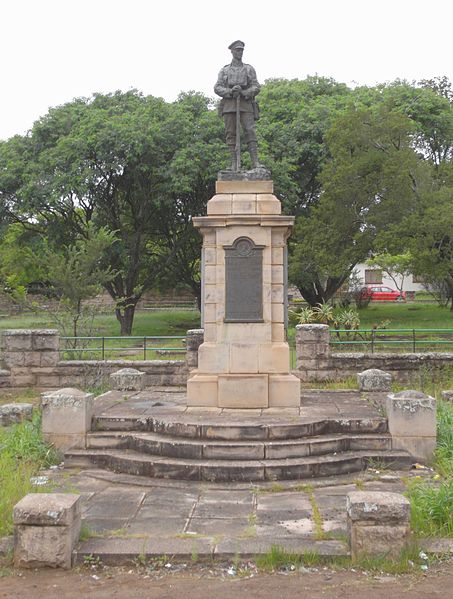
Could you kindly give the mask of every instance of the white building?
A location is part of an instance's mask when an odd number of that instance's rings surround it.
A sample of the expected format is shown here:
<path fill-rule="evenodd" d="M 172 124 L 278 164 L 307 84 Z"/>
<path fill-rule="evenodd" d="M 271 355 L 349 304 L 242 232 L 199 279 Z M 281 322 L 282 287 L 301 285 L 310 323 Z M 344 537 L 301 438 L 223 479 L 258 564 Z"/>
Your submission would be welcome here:
<path fill-rule="evenodd" d="M 365 263 L 361 263 L 356 265 L 354 272 L 363 285 L 374 284 L 382 284 L 396 290 L 395 281 L 379 268 L 370 266 Z M 423 283 L 421 278 L 411 274 L 404 277 L 403 286 L 403 291 L 410 292 L 424 291 Z M 398 283 L 398 287 L 400 287 L 401 276 L 396 275 L 395 278 Z"/>

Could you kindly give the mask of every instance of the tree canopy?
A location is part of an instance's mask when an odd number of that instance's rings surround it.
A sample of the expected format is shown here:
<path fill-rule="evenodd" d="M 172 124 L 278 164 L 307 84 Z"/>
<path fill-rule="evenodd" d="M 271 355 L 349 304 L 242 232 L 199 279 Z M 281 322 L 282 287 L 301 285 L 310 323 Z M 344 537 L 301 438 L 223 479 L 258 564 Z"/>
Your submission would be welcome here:
<path fill-rule="evenodd" d="M 228 163 L 222 123 L 212 100 L 196 92 L 184 93 L 173 103 L 132 90 L 77 99 L 48 111 L 27 134 L 0 143 L 0 276 L 5 284 L 12 277 L 27 284 L 47 276 L 35 258 L 44 250 L 56 252 L 86 240 L 88 228 L 113 236 L 116 241 L 102 247 L 103 266 L 112 274 L 101 282 L 114 300 L 122 334 L 131 334 L 136 303 L 147 289 L 185 284 L 200 298 L 200 237 L 191 224 L 192 216 L 204 214 L 207 201 L 214 193 L 215 174 Z M 446 77 L 414 83 L 402 81 L 354 89 L 326 77 L 309 77 L 304 80 L 271 79 L 264 84 L 260 93 L 261 119 L 257 122 L 261 160 L 270 168 L 285 214 L 296 214 L 296 225 L 289 243 L 289 278 L 311 305 L 326 302 L 349 277 L 356 264 L 374 253 L 403 255 L 410 251 L 414 273 L 440 278 L 448 286 L 453 274 L 451 263 L 453 170 L 453 93 Z"/>

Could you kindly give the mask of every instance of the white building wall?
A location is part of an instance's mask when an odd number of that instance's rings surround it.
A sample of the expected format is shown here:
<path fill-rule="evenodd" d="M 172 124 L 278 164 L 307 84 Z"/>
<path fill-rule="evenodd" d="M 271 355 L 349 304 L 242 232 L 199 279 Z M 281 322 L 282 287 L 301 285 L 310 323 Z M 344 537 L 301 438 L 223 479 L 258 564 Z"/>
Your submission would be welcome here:
<path fill-rule="evenodd" d="M 423 291 L 424 289 L 423 285 L 419 283 L 413 281 L 413 276 L 414 275 L 410 274 L 404 277 L 403 291 Z M 363 285 L 365 285 L 365 270 L 380 270 L 380 269 L 371 267 L 363 263 L 359 263 L 361 264 L 357 264 L 354 270 Z M 396 289 L 394 281 L 384 272 L 382 272 L 382 284 L 392 288 Z M 402 278 L 397 276 L 398 286 Z"/>

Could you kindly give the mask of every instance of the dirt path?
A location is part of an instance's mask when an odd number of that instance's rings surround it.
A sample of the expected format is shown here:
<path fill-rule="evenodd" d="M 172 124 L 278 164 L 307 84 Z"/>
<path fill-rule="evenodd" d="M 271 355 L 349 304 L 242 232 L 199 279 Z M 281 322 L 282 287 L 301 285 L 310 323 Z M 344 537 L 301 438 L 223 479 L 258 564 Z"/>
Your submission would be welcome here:
<path fill-rule="evenodd" d="M 184 572 L 150 572 L 134 569 L 106 568 L 101 570 L 77 569 L 70 572 L 45 570 L 14 572 L 0 579 L 0 599 L 21 599 L 25 597 L 52 599 L 146 599 L 243 599 L 346 599 L 391 599 L 453 599 L 453 560 L 431 568 L 428 572 L 394 576 L 382 574 L 374 575 L 359 572 L 324 569 L 299 573 L 257 574 L 250 578 L 227 575 L 226 570 L 214 572 L 207 567 L 192 567 Z"/>

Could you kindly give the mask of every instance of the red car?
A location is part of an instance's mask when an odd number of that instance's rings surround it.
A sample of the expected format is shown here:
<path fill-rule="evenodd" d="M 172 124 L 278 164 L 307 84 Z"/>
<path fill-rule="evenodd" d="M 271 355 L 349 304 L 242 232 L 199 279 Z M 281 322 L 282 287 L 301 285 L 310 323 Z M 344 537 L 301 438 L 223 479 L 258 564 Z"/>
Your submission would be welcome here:
<path fill-rule="evenodd" d="M 369 298 L 373 301 L 406 301 L 406 292 L 400 292 L 384 285 L 372 284 L 373 285 L 368 285 L 361 290 L 361 297 L 364 299 Z"/>

